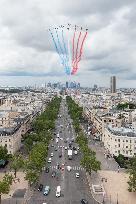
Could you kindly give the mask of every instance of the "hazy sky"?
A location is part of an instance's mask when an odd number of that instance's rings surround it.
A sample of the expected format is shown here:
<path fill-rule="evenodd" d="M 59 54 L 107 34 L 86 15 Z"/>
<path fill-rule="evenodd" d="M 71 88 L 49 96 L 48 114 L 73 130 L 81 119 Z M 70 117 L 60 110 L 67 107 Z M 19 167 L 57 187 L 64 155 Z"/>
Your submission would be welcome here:
<path fill-rule="evenodd" d="M 67 0 L 69 1 L 61 0 L 0 0 L 0 85 L 19 85 L 42 84 L 47 81 L 60 81 L 73 80 L 81 82 L 82 85 L 87 86 L 91 86 L 95 83 L 101 86 L 109 86 L 109 79 L 111 75 L 117 75 L 117 87 L 136 87 L 136 0 Z M 66 76 L 47 30 L 50 27 L 70 23 L 73 25 L 77 25 L 89 28 L 89 33 L 86 41 L 84 45 L 84 51 L 82 60 L 79 64 L 79 69 L 76 75 L 68 77 Z"/>

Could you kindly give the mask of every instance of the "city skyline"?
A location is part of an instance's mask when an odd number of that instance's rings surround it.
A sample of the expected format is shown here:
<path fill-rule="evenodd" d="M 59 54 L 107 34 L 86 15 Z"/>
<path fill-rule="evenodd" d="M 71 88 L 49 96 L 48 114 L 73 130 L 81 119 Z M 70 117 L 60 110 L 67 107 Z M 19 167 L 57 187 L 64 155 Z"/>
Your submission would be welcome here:
<path fill-rule="evenodd" d="M 41 84 L 45 81 L 61 81 L 64 83 L 69 80 L 69 76 L 66 76 L 55 52 L 53 44 L 48 35 L 47 29 L 56 25 L 71 23 L 74 25 L 82 25 L 88 28 L 88 36 L 84 48 L 84 52 L 78 73 L 74 76 L 70 77 L 72 81 L 79 81 L 84 86 L 92 87 L 96 82 L 100 86 L 109 86 L 109 79 L 111 75 L 116 75 L 118 82 L 118 87 L 136 87 L 135 56 L 136 49 L 135 42 L 135 12 L 136 5 L 135 1 L 121 0 L 117 2 L 111 1 L 92 1 L 87 0 L 83 9 L 82 5 L 82 1 L 70 1 L 65 4 L 62 0 L 49 2 L 46 4 L 43 0 L 36 1 L 28 0 L 23 2 L 14 0 L 12 4 L 10 0 L 0 1 L 0 76 L 1 74 L 0 85 L 4 85 L 19 86 L 26 85 Z"/>

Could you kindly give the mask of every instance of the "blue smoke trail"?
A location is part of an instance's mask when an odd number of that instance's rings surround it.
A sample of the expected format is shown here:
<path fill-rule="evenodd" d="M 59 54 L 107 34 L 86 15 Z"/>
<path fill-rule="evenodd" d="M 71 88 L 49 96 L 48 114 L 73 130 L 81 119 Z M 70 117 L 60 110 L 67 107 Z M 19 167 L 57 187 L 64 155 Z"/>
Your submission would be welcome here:
<path fill-rule="evenodd" d="M 49 30 L 50 33 L 55 46 L 56 50 L 56 51 L 58 54 L 61 60 L 62 65 L 63 64 L 63 60 L 59 52 L 59 50 L 57 46 L 57 44 L 54 38 L 53 33 Z"/>
<path fill-rule="evenodd" d="M 66 71 L 69 76 L 70 74 L 70 67 L 68 65 L 69 60 L 68 56 L 68 52 L 66 48 L 66 42 L 65 44 L 63 29 L 62 32 L 62 39 L 64 47 L 65 54 L 66 56 L 65 60 L 66 66 Z"/>
<path fill-rule="evenodd" d="M 67 75 L 68 74 L 69 75 L 70 74 L 67 68 L 66 61 L 64 55 L 63 49 L 62 49 L 61 45 L 58 34 L 57 30 L 56 29 L 56 34 L 58 42 L 58 44 L 60 48 L 60 50 L 63 56 L 63 64 Z"/>

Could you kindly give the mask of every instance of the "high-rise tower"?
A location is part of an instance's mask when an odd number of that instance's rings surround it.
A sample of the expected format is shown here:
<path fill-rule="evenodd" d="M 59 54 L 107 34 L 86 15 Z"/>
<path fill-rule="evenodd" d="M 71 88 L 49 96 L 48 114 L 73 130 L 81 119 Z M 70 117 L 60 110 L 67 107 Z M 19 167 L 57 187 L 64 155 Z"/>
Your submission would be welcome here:
<path fill-rule="evenodd" d="M 116 93 L 116 76 L 111 76 L 110 81 L 110 85 L 111 93 Z"/>

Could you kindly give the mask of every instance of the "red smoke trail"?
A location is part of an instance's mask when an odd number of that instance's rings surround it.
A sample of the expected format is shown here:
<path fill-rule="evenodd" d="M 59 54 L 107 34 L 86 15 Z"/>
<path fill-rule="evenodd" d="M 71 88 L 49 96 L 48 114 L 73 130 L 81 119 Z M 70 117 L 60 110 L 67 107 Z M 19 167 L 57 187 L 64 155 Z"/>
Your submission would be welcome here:
<path fill-rule="evenodd" d="M 78 64 L 81 59 L 82 54 L 83 50 L 83 46 L 87 35 L 89 33 L 87 32 L 86 32 L 83 38 L 80 48 L 80 53 L 78 57 L 77 59 L 76 57 L 76 60 L 74 64 L 74 66 L 71 72 L 71 75 L 75 74 L 78 68 Z"/>
<path fill-rule="evenodd" d="M 75 52 L 74 54 L 74 50 L 75 38 L 76 32 L 75 30 L 73 37 L 72 50 L 72 65 L 74 61 Z"/>

